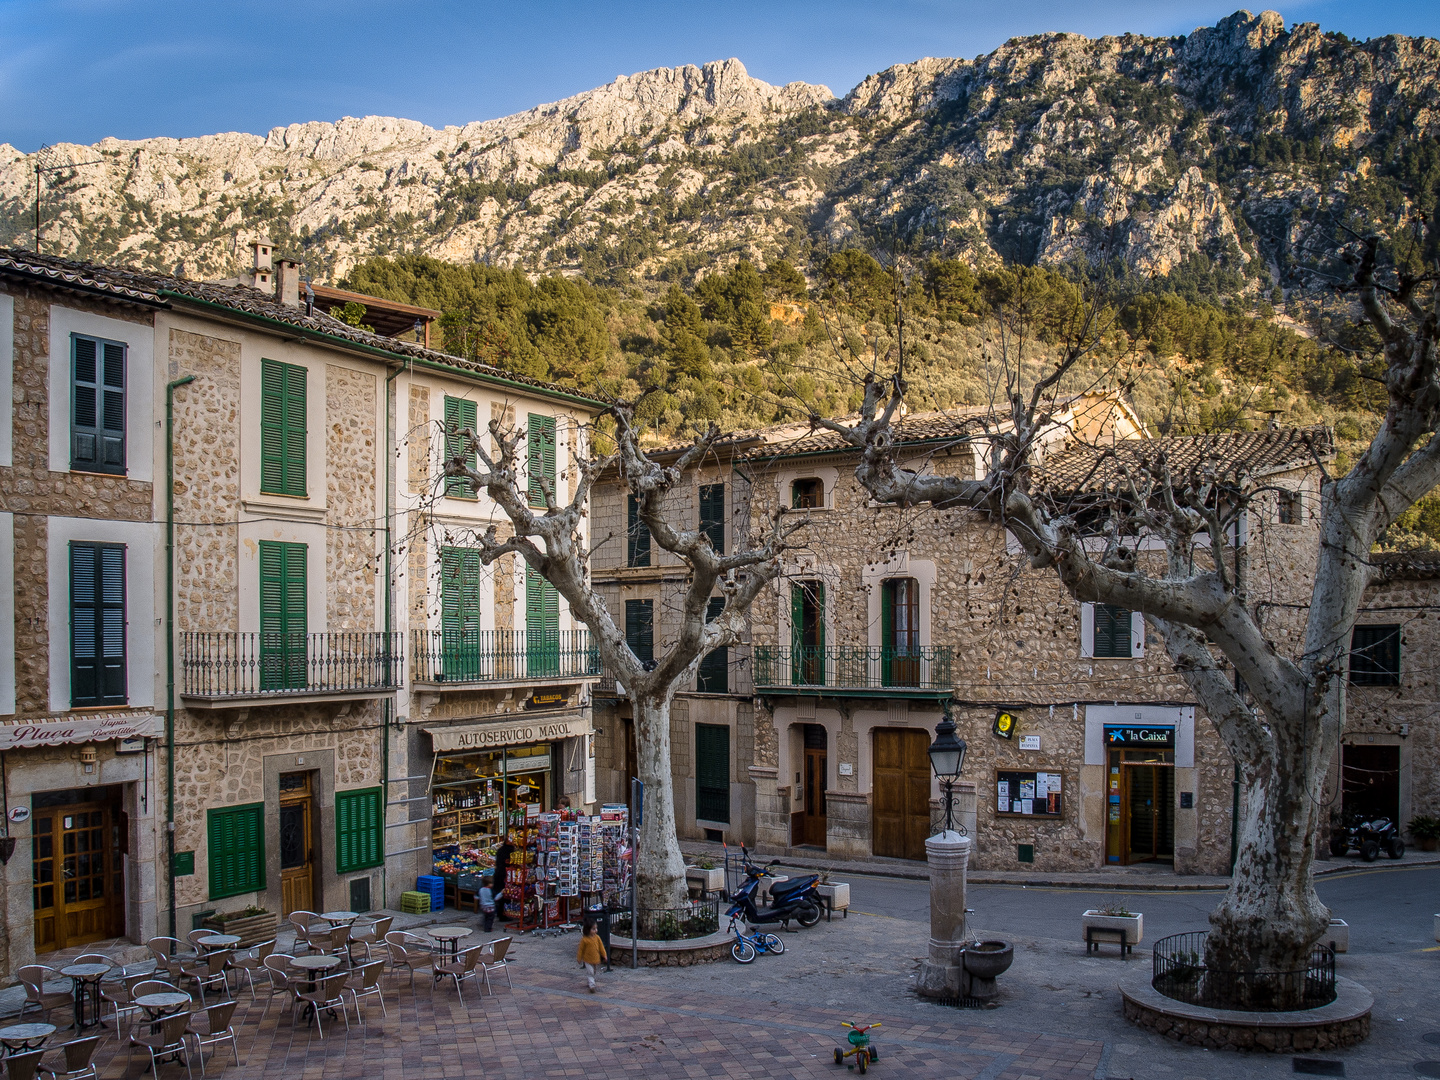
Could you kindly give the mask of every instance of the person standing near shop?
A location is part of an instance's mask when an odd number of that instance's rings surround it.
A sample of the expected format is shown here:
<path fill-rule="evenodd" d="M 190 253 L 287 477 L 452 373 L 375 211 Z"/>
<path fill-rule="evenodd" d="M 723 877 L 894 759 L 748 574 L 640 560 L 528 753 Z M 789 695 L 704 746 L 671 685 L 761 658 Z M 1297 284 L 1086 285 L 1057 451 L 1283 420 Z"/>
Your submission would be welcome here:
<path fill-rule="evenodd" d="M 592 919 L 588 919 L 584 922 L 582 935 L 577 948 L 577 961 L 585 968 L 589 993 L 596 993 L 595 975 L 599 965 L 607 959 L 606 950 L 598 932 L 597 923 Z"/>
<path fill-rule="evenodd" d="M 482 878 L 482 885 L 478 895 L 479 904 L 483 919 L 483 932 L 487 933 L 492 932 L 496 913 L 496 894 L 492 886 L 494 877 L 490 874 L 484 874 Z"/>
<path fill-rule="evenodd" d="M 505 909 L 504 889 L 506 884 L 509 860 L 514 849 L 509 836 L 506 832 L 495 852 L 495 865 L 493 875 L 493 886 L 496 916 L 501 922 L 509 918 Z"/>

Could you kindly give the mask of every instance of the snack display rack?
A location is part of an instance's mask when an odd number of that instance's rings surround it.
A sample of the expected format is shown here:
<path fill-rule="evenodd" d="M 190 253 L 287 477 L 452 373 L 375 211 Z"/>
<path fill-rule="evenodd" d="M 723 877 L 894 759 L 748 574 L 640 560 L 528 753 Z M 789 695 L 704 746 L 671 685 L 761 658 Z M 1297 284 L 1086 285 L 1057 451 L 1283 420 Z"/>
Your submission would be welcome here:
<path fill-rule="evenodd" d="M 541 821 L 538 805 L 521 813 L 512 814 L 511 835 L 514 849 L 509 860 L 504 893 L 507 909 L 516 912 L 515 930 L 520 931 L 530 930 L 540 925 L 544 916 L 543 908 L 544 894 L 543 868 L 537 863 L 537 852 Z"/>

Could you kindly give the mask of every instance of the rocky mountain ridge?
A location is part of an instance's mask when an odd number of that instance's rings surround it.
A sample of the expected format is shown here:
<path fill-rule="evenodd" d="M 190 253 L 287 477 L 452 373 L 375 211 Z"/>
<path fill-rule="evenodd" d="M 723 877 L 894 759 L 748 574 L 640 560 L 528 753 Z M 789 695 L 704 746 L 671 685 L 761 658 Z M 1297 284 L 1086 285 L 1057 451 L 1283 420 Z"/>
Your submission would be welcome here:
<path fill-rule="evenodd" d="M 1440 42 L 1393 36 L 1358 43 L 1306 23 L 1287 28 L 1277 12 L 1239 13 L 1184 37 L 1042 35 L 1014 40 L 975 60 L 926 58 L 869 76 L 843 97 L 801 82 L 777 88 L 750 77 L 739 60 L 644 72 L 514 116 L 441 129 L 383 116 L 297 124 L 269 132 L 55 147 L 48 161 L 76 166 L 46 174 L 43 250 L 206 277 L 237 272 L 249 237 L 266 232 L 321 280 L 342 278 L 354 263 L 376 254 L 420 253 L 618 283 L 686 279 L 744 256 L 763 264 L 783 255 L 805 269 L 830 250 L 902 243 L 979 263 L 1123 260 L 1140 275 L 1223 274 L 1230 290 L 1270 291 L 1326 234 L 1314 221 L 1344 213 L 1405 215 L 1435 202 L 1433 170 L 1415 164 L 1440 128 Z M 35 157 L 0 145 L 0 244 L 33 245 Z"/>

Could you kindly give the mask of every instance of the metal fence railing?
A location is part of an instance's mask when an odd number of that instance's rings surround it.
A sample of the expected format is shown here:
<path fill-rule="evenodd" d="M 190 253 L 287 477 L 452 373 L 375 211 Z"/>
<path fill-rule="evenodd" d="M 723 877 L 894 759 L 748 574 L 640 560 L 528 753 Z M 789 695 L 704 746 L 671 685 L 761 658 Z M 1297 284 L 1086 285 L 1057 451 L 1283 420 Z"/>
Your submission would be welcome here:
<path fill-rule="evenodd" d="M 1314 1008 L 1330 1003 L 1336 996 L 1335 953 L 1327 946 L 1319 943 L 1311 948 L 1307 968 L 1286 971 L 1252 971 L 1208 966 L 1205 959 L 1209 931 L 1197 931 L 1168 936 L 1159 940 L 1153 946 L 1152 985 L 1159 993 L 1176 1000 L 1216 1008 L 1242 1009 L 1248 1011 L 1279 1011 Z"/>
<path fill-rule="evenodd" d="M 775 645 L 755 645 L 753 649 L 754 683 L 757 688 L 790 686 L 877 690 L 894 689 L 944 690 L 953 688 L 952 651 L 949 647 L 935 646 L 896 648 L 877 646 L 831 646 L 816 648 Z"/>
<path fill-rule="evenodd" d="M 698 938 L 716 932 L 719 928 L 720 901 L 718 896 L 709 896 L 690 902 L 684 907 L 664 909 L 640 909 L 638 915 L 641 941 L 668 941 Z M 611 933 L 621 937 L 631 937 L 631 912 L 626 910 L 611 912 Z"/>
<path fill-rule="evenodd" d="M 341 631 L 315 634 L 294 633 L 188 632 L 181 633 L 181 696 L 214 699 L 393 690 L 399 686 L 403 665 L 400 633 Z"/>
<path fill-rule="evenodd" d="M 511 680 L 600 676 L 601 670 L 598 652 L 592 645 L 588 630 L 554 631 L 507 630 L 487 631 L 446 631 L 412 630 L 412 671 L 415 682 L 438 683 L 498 682 Z"/>

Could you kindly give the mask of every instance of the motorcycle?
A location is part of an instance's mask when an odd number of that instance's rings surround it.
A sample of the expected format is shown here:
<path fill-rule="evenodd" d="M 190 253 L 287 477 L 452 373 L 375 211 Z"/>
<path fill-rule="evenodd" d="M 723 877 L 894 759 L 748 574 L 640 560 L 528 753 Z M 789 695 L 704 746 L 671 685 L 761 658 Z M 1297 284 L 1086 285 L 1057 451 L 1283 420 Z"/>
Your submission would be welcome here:
<path fill-rule="evenodd" d="M 739 915 L 751 926 L 778 922 L 787 927 L 792 919 L 804 927 L 814 926 L 820 919 L 822 912 L 815 889 L 818 878 L 814 876 L 777 883 L 771 890 L 771 899 L 769 907 L 757 907 L 755 899 L 761 879 L 774 876 L 770 870 L 779 860 L 774 860 L 766 867 L 755 866 L 742 846 L 742 851 L 747 879 L 732 895 L 732 908 L 726 913 L 732 917 Z"/>
<path fill-rule="evenodd" d="M 1357 818 L 1347 822 L 1333 821 L 1329 845 L 1332 856 L 1345 856 L 1351 848 L 1357 850 L 1363 861 L 1370 862 L 1375 861 L 1383 850 L 1391 858 L 1397 860 L 1404 856 L 1405 846 L 1398 828 L 1392 820 L 1385 816 L 1367 820 Z"/>

